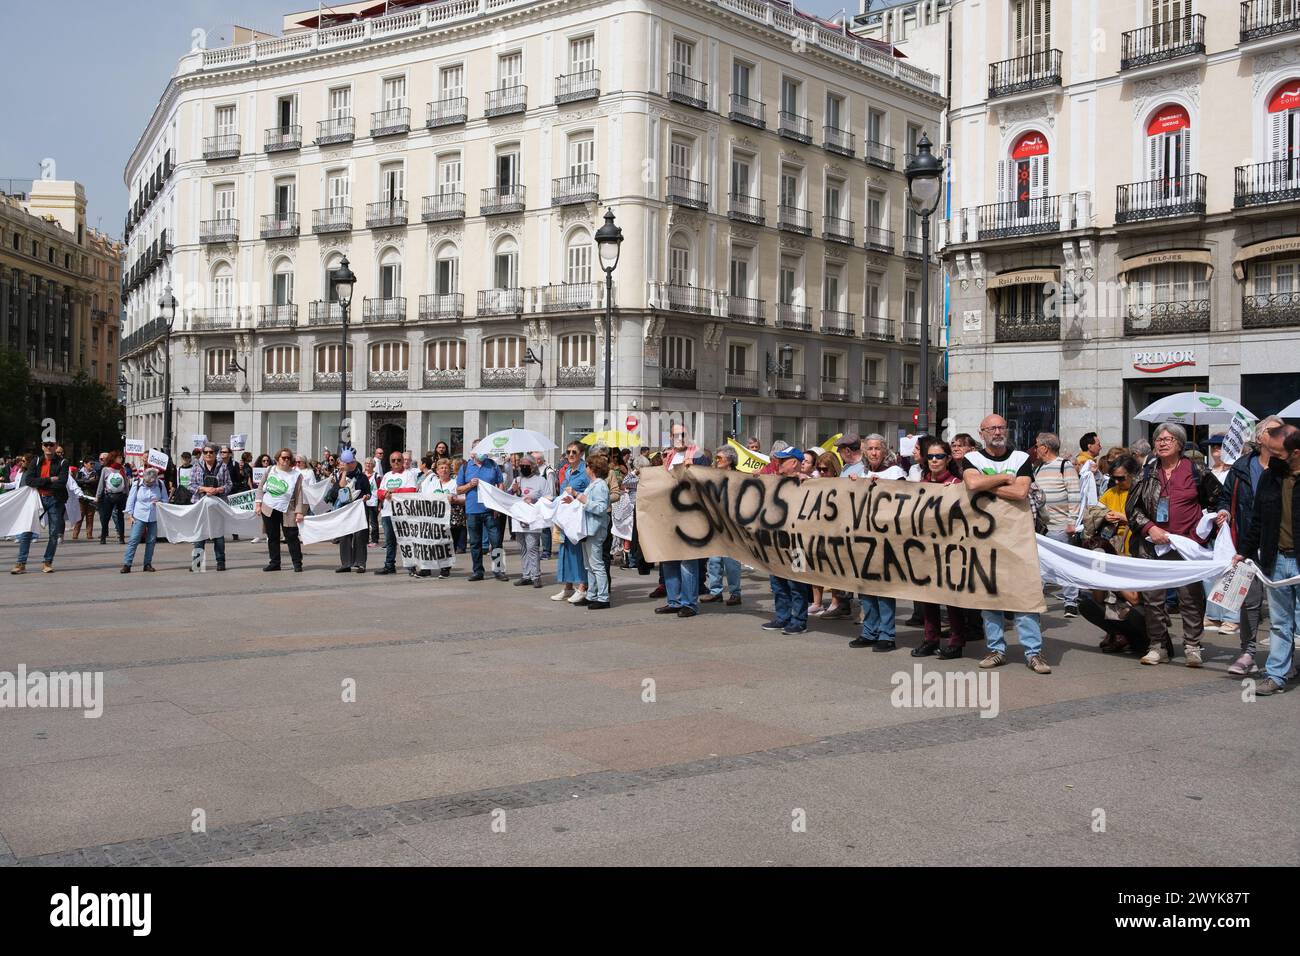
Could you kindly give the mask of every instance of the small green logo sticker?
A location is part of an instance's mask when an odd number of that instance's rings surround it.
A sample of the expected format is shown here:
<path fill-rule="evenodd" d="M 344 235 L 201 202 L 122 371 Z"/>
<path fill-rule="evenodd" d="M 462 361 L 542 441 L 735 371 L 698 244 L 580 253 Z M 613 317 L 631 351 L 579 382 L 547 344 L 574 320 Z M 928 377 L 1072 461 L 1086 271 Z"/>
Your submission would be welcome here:
<path fill-rule="evenodd" d="M 1222 405 L 1222 399 L 1212 396 L 1199 396 L 1198 399 L 1201 403 L 1211 408 L 1216 408 Z"/>
<path fill-rule="evenodd" d="M 494 439 L 493 443 L 496 448 L 504 447 L 509 442 L 509 438 L 505 436 L 499 436 Z"/>
<path fill-rule="evenodd" d="M 274 475 L 269 475 L 266 479 L 266 492 L 274 496 L 283 496 L 288 490 L 288 485 L 286 481 Z"/>

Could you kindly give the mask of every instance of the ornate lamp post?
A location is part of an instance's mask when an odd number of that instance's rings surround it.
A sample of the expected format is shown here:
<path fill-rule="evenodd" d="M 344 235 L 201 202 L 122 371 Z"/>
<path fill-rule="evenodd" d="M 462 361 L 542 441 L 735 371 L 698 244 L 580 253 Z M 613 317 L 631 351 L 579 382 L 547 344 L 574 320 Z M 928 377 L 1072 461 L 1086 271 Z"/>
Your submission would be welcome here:
<path fill-rule="evenodd" d="M 920 359 L 919 406 L 917 422 L 918 433 L 930 434 L 929 396 L 930 374 L 929 344 L 930 310 L 929 294 L 930 218 L 938 207 L 942 190 L 942 161 L 932 154 L 932 144 L 923 133 L 917 145 L 917 152 L 905 169 L 911 206 L 921 219 L 922 237 L 922 277 L 920 339 Z"/>
<path fill-rule="evenodd" d="M 605 308 L 604 400 L 604 430 L 611 429 L 612 400 L 611 377 L 612 294 L 612 275 L 619 261 L 621 244 L 624 238 L 621 228 L 615 225 L 615 218 L 611 208 L 607 208 L 603 225 L 597 231 L 595 236 L 606 283 Z"/>
<path fill-rule="evenodd" d="M 348 318 L 356 277 L 349 268 L 349 260 L 344 256 L 339 267 L 330 278 L 335 297 L 341 307 L 342 321 L 340 366 L 341 372 L 340 401 L 339 452 L 345 447 L 346 435 L 346 418 L 348 359 L 347 347 L 348 343 Z"/>
<path fill-rule="evenodd" d="M 167 284 L 158 303 L 161 318 L 165 324 L 164 343 L 164 425 L 163 450 L 169 456 L 173 456 L 172 443 L 172 407 L 170 361 L 170 339 L 176 315 L 177 303 L 170 284 Z"/>

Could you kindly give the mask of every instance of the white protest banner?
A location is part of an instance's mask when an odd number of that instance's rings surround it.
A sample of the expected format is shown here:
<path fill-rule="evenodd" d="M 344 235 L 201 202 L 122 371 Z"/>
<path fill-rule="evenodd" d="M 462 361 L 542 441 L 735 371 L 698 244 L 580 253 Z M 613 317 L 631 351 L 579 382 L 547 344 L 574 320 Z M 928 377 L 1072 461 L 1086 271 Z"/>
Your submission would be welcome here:
<path fill-rule="evenodd" d="M 327 476 L 318 480 L 313 478 L 310 472 L 304 472 L 302 481 L 304 498 L 311 512 L 318 515 L 328 512 L 331 506 L 324 501 L 324 497 L 333 479 Z"/>
<path fill-rule="evenodd" d="M 1226 465 L 1231 465 L 1239 458 L 1249 437 L 1251 422 L 1242 412 L 1236 412 L 1230 425 L 1221 448 L 1221 460 Z"/>
<path fill-rule="evenodd" d="M 299 526 L 300 541 L 304 546 L 326 541 L 331 541 L 361 531 L 367 530 L 368 525 L 364 502 L 358 500 L 342 508 L 319 515 L 307 515 Z"/>
<path fill-rule="evenodd" d="M 253 537 L 261 533 L 260 517 L 254 512 L 234 509 L 227 502 L 215 497 L 204 495 L 196 504 L 184 505 L 161 503 L 155 505 L 159 528 L 157 533 L 172 543 L 203 541 L 207 539 L 237 534 Z"/>
<path fill-rule="evenodd" d="M 1255 571 L 1253 564 L 1243 562 L 1232 566 L 1216 581 L 1207 597 L 1208 601 L 1230 612 L 1238 612 L 1253 582 Z"/>
<path fill-rule="evenodd" d="M 14 537 L 23 533 L 40 533 L 42 529 L 41 522 L 43 510 L 39 493 L 32 487 L 21 487 L 12 492 L 0 495 L 0 538 Z"/>
<path fill-rule="evenodd" d="M 553 525 L 559 527 L 571 543 L 576 544 L 586 536 L 582 503 L 575 500 L 567 503 L 560 500 L 544 498 L 533 504 L 526 503 L 521 497 L 511 495 L 494 487 L 481 484 L 477 488 L 479 501 L 486 507 L 508 515 L 516 520 L 532 526 L 539 524 L 544 527 Z"/>
<path fill-rule="evenodd" d="M 266 467 L 255 467 L 251 470 L 253 471 L 253 480 L 255 485 L 260 485 L 265 475 L 269 469 Z"/>
<path fill-rule="evenodd" d="M 450 496 L 431 492 L 399 492 L 387 496 L 391 509 L 391 518 L 403 567 L 428 570 L 452 567 L 454 550 L 450 527 Z M 366 526 L 364 512 L 358 512 L 361 516 L 361 528 Z M 352 507 L 363 504 L 357 501 Z"/>
<path fill-rule="evenodd" d="M 162 452 L 155 449 L 150 449 L 147 456 L 147 465 L 161 471 L 167 469 L 169 462 L 169 456 Z"/>
<path fill-rule="evenodd" d="M 227 503 L 233 508 L 240 511 L 246 511 L 251 512 L 256 510 L 255 499 L 255 492 L 251 490 L 248 491 L 232 494 L 227 497 Z"/>
<path fill-rule="evenodd" d="M 247 441 L 247 434 L 232 434 L 230 438 L 229 446 L 232 452 L 241 451 L 245 450 Z"/>
<path fill-rule="evenodd" d="M 207 442 L 207 436 L 203 434 L 193 434 L 191 437 L 191 449 L 198 449 L 203 447 Z"/>
<path fill-rule="evenodd" d="M 128 455 L 144 455 L 144 438 L 128 438 L 123 445 L 124 453 Z"/>
<path fill-rule="evenodd" d="M 899 449 L 898 453 L 900 457 L 913 458 L 916 452 L 917 440 L 917 436 L 902 436 L 899 442 Z"/>

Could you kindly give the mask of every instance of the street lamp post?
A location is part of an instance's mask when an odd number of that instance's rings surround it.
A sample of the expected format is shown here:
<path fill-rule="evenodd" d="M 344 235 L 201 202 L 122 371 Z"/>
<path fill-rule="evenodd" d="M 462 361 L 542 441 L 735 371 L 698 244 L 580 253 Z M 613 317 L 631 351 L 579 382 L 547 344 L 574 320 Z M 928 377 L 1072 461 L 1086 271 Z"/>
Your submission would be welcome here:
<path fill-rule="evenodd" d="M 338 451 L 342 451 L 346 437 L 347 376 L 349 367 L 347 350 L 348 340 L 348 320 L 350 305 L 356 278 L 349 267 L 349 261 L 345 255 L 341 260 L 340 268 L 333 273 L 331 280 L 336 299 L 341 306 L 342 322 L 340 366 L 341 372 L 340 399 L 340 419 Z"/>
<path fill-rule="evenodd" d="M 172 408 L 170 358 L 170 337 L 175 319 L 177 302 L 169 283 L 165 289 L 158 303 L 161 317 L 165 324 L 164 343 L 164 424 L 163 449 L 165 454 L 172 457 Z"/>
<path fill-rule="evenodd" d="M 612 399 L 611 378 L 612 296 L 612 275 L 618 263 L 623 236 L 621 228 L 615 225 L 615 218 L 611 208 L 607 208 L 603 225 L 595 233 L 602 267 L 605 273 L 606 290 L 605 299 L 604 409 L 604 430 L 611 430 Z"/>
<path fill-rule="evenodd" d="M 924 133 L 917 144 L 917 152 L 905 169 L 911 206 L 921 219 L 922 237 L 922 288 L 921 297 L 919 405 L 917 422 L 918 434 L 930 434 L 929 395 L 930 373 L 929 344 L 930 310 L 929 296 L 930 218 L 938 207 L 942 189 L 942 161 L 932 154 L 932 144 Z"/>

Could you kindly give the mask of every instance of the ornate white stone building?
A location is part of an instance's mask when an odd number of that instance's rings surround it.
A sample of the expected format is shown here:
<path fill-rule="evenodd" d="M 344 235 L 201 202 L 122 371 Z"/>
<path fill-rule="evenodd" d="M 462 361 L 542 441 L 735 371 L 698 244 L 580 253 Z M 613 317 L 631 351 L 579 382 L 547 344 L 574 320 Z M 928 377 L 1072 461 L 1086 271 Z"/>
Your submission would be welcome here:
<path fill-rule="evenodd" d="M 904 157 L 924 129 L 934 137 L 942 102 L 936 78 L 876 44 L 768 0 L 448 0 L 424 4 L 334 4 L 321 24 L 315 10 L 285 17 L 282 37 L 254 35 L 231 47 L 205 50 L 201 33 L 169 81 L 125 172 L 131 195 L 123 365 L 130 385 L 128 433 L 156 445 L 163 439 L 163 332 L 157 302 L 169 282 L 180 304 L 170 340 L 176 445 L 243 432 L 254 452 L 286 445 L 315 454 L 338 443 L 340 373 L 350 372 L 349 416 L 357 445 L 426 449 L 445 439 L 457 449 L 491 430 L 518 424 L 564 441 L 598 426 L 603 406 L 605 281 L 592 238 L 608 205 L 626 236 L 614 281 L 613 351 L 614 428 L 633 415 L 646 443 L 659 444 L 669 418 L 685 418 L 701 442 L 720 443 L 739 400 L 742 434 L 811 444 L 836 431 L 910 428 L 918 382 L 920 243 L 906 204 Z M 345 255 L 357 279 L 344 351 L 340 310 L 327 281 Z"/>

